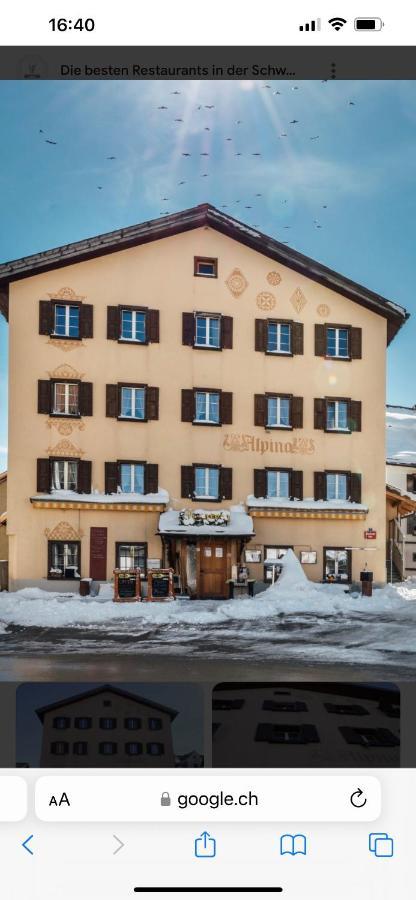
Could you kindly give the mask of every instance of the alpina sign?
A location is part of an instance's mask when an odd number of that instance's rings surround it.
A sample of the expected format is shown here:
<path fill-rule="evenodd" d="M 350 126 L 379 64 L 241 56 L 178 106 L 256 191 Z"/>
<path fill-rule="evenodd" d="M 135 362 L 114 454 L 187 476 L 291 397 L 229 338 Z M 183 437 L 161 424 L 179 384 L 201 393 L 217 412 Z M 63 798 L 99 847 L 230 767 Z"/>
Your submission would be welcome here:
<path fill-rule="evenodd" d="M 259 438 L 248 434 L 230 433 L 224 436 L 223 447 L 226 451 L 246 452 L 253 452 L 262 454 L 267 453 L 289 454 L 310 455 L 315 454 L 315 443 L 313 439 L 307 438 L 294 438 L 291 440 L 280 440 Z"/>

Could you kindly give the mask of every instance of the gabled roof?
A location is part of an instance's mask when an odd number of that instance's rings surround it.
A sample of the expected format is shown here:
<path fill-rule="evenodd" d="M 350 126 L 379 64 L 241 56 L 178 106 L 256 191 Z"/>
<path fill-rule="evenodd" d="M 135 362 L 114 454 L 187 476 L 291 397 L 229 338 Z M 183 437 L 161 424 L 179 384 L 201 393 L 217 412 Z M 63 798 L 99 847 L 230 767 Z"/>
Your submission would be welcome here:
<path fill-rule="evenodd" d="M 209 226 L 260 253 L 335 291 L 387 319 L 388 325 L 388 342 L 390 342 L 409 315 L 404 308 L 268 236 L 230 216 L 223 213 L 210 204 L 202 204 L 187 210 L 107 233 L 5 263 L 0 266 L 0 310 L 7 319 L 8 311 L 8 289 L 11 282 L 69 265 L 205 226 Z"/>
<path fill-rule="evenodd" d="M 172 722 L 179 713 L 171 708 L 160 704 L 152 700 L 140 696 L 116 687 L 110 684 L 106 684 L 97 688 L 68 697 L 36 710 L 38 716 L 42 722 L 45 714 L 51 711 L 60 709 L 74 703 L 109 692 L 127 699 L 132 700 L 151 709 L 169 714 Z"/>

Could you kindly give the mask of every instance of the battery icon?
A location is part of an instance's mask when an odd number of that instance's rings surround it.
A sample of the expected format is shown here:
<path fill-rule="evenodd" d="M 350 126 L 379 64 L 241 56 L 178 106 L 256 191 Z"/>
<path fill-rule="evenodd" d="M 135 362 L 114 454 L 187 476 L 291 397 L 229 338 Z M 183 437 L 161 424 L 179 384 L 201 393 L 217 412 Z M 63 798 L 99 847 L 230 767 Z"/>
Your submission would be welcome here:
<path fill-rule="evenodd" d="M 377 31 L 381 30 L 384 24 L 379 17 L 366 18 L 356 18 L 354 22 L 354 29 L 358 31 Z"/>

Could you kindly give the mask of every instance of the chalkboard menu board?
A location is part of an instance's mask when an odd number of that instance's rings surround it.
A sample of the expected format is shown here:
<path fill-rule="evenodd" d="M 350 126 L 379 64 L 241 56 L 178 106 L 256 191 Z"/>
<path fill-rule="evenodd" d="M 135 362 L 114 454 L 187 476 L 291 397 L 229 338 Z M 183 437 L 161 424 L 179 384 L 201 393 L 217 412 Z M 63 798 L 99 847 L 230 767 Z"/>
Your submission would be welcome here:
<path fill-rule="evenodd" d="M 151 601 L 160 601 L 174 599 L 173 569 L 161 569 L 148 572 L 148 594 L 147 599 Z"/>
<path fill-rule="evenodd" d="M 126 570 L 114 569 L 114 600 L 117 602 L 129 602 L 136 601 L 141 599 L 141 592 L 140 569 L 136 568 Z"/>

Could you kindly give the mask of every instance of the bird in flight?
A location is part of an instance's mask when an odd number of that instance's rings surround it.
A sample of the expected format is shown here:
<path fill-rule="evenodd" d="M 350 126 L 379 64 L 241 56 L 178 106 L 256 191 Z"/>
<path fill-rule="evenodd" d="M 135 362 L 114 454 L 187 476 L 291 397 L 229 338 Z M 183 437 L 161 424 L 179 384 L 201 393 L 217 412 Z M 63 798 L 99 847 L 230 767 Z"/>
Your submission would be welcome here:
<path fill-rule="evenodd" d="M 186 184 L 186 181 L 181 181 L 177 184 L 180 186 Z"/>
<path fill-rule="evenodd" d="M 260 193 L 256 193 L 255 196 L 258 197 L 262 197 L 262 194 Z"/>
<path fill-rule="evenodd" d="M 246 204 L 245 209 L 252 209 L 252 206 L 248 205 L 247 206 Z"/>
<path fill-rule="evenodd" d="M 45 139 L 45 142 L 48 144 L 53 145 L 57 145 L 57 142 L 55 141 L 53 141 L 49 139 Z"/>
<path fill-rule="evenodd" d="M 293 88 L 292 86 L 292 90 L 299 90 L 299 87 L 298 86 L 294 86 Z"/>
<path fill-rule="evenodd" d="M 281 133 L 280 137 L 286 137 L 287 135 L 287 133 Z"/>
<path fill-rule="evenodd" d="M 191 155 L 190 153 L 186 152 L 182 152 L 182 156 L 186 157 L 190 157 Z"/>
<path fill-rule="evenodd" d="M 109 156 L 105 159 L 110 160 L 116 160 L 116 157 L 114 156 Z"/>
<path fill-rule="evenodd" d="M 162 105 L 156 108 L 159 110 L 166 110 L 169 108 L 166 106 Z"/>
<path fill-rule="evenodd" d="M 39 129 L 39 133 L 42 134 L 44 134 L 44 130 L 43 129 Z"/>
<path fill-rule="evenodd" d="M 252 154 L 252 155 L 257 157 L 261 156 L 261 153 L 259 152 L 255 152 L 253 153 Z"/>
<path fill-rule="evenodd" d="M 216 107 L 213 105 L 205 105 L 205 108 L 208 109 L 213 109 Z"/>
<path fill-rule="evenodd" d="M 277 95 L 281 95 L 281 92 L 279 91 L 275 91 L 272 93 L 276 96 Z"/>
<path fill-rule="evenodd" d="M 261 86 L 265 89 L 269 89 L 272 87 L 268 84 L 266 84 Z"/>
<path fill-rule="evenodd" d="M 242 153 L 241 152 L 237 152 L 236 151 L 235 156 L 238 157 L 242 156 Z"/>
<path fill-rule="evenodd" d="M 232 139 L 231 137 L 227 137 L 226 140 L 227 141 L 229 142 L 233 140 Z"/>
<path fill-rule="evenodd" d="M 311 141 L 315 141 L 315 140 L 319 139 L 319 135 L 315 136 L 311 136 L 310 139 Z"/>
<path fill-rule="evenodd" d="M 209 153 L 207 152 L 202 152 L 201 151 L 200 156 L 208 157 L 209 155 Z"/>
<path fill-rule="evenodd" d="M 183 121 L 183 119 L 181 118 L 176 118 L 175 117 L 174 122 L 178 123 L 182 123 Z"/>
<path fill-rule="evenodd" d="M 164 197 L 160 199 L 164 202 L 169 200 L 169 198 L 165 197 Z"/>
<path fill-rule="evenodd" d="M 204 130 L 206 131 L 210 131 L 210 128 L 209 127 L 205 127 Z"/>
<path fill-rule="evenodd" d="M 202 174 L 201 177 L 206 178 L 204 177 L 209 177 L 208 174 L 209 173 L 204 173 L 206 174 Z"/>
<path fill-rule="evenodd" d="M 296 119 L 292 120 L 291 120 L 290 124 L 298 124 L 299 122 L 299 120 L 294 120 Z"/>
<path fill-rule="evenodd" d="M 242 120 L 238 120 L 234 123 L 237 125 L 238 125 L 242 124 Z"/>
<path fill-rule="evenodd" d="M 324 206 L 321 208 L 326 209 L 328 208 L 327 205 L 322 205 Z"/>
<path fill-rule="evenodd" d="M 354 101 L 349 100 L 348 103 L 349 106 L 354 106 L 356 105 Z"/>
<path fill-rule="evenodd" d="M 180 95 L 181 93 L 180 91 L 176 90 L 171 92 L 170 91 L 171 95 Z"/>
<path fill-rule="evenodd" d="M 97 190 L 102 190 L 102 186 L 97 186 Z"/>

